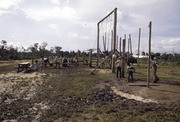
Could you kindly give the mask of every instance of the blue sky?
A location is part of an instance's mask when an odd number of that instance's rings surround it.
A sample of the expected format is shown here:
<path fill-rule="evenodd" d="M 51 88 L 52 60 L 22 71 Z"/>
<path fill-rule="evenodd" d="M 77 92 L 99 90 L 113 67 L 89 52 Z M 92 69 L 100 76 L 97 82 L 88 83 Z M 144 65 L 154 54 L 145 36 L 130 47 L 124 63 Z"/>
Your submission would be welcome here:
<path fill-rule="evenodd" d="M 27 47 L 36 43 L 48 42 L 48 48 L 55 46 L 62 46 L 63 50 L 85 50 L 91 48 L 96 48 L 96 26 L 98 21 L 100 20 L 110 12 L 116 7 L 118 8 L 118 30 L 117 35 L 123 37 L 124 34 L 131 34 L 132 40 L 133 52 L 136 53 L 137 49 L 138 33 L 138 29 L 141 28 L 142 30 L 141 43 L 141 51 L 148 52 L 148 25 L 151 20 L 153 24 L 152 27 L 152 52 L 173 52 L 180 53 L 180 13 L 179 15 L 180 7 L 180 0 L 0 0 L 0 40 L 6 40 L 10 46 L 10 44 L 14 46 L 22 46 Z"/>

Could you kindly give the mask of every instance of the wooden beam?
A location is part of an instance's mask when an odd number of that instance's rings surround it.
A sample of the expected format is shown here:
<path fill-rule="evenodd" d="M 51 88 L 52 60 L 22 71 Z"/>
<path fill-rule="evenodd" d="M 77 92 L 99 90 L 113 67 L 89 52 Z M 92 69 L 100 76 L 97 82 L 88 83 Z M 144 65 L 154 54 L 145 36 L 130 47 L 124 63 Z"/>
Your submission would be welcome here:
<path fill-rule="evenodd" d="M 150 20 L 149 27 L 149 50 L 148 63 L 147 77 L 147 87 L 149 87 L 150 77 L 150 65 L 151 51 L 151 32 L 152 26 L 152 22 Z"/>
<path fill-rule="evenodd" d="M 106 16 L 101 20 L 98 22 L 98 24 L 105 20 L 107 18 L 114 12 L 118 9 L 116 8 Z"/>

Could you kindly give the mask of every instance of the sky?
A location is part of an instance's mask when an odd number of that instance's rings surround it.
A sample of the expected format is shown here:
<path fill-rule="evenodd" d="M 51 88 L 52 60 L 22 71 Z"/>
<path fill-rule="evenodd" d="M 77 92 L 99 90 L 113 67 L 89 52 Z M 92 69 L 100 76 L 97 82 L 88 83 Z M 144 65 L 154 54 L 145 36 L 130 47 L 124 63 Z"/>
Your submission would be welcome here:
<path fill-rule="evenodd" d="M 92 48 L 96 48 L 97 38 L 97 23 L 116 7 L 118 9 L 117 14 L 117 36 L 124 38 L 124 34 L 128 35 L 131 34 L 132 45 L 133 53 L 137 53 L 138 37 L 138 31 L 141 27 L 141 45 L 140 50 L 143 51 L 148 52 L 149 29 L 148 26 L 150 21 L 152 21 L 152 52 L 169 53 L 180 53 L 180 7 L 180 0 L 0 0 L 0 40 L 6 40 L 9 45 L 18 46 L 22 46 L 27 47 L 36 43 L 48 42 L 48 49 L 55 46 L 61 46 L 63 50 L 72 51 L 72 50 L 76 51 L 79 50 L 83 51 Z"/>

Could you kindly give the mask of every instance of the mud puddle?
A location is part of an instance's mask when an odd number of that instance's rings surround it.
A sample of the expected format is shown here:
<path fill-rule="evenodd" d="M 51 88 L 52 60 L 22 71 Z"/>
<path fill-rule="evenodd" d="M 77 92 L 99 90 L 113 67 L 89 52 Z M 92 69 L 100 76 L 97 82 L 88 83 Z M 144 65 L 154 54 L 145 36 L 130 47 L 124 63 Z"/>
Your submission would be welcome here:
<path fill-rule="evenodd" d="M 128 99 L 133 99 L 137 101 L 140 101 L 144 103 L 159 103 L 155 100 L 151 99 L 146 99 L 142 97 L 131 94 L 122 92 L 123 91 L 118 91 L 115 87 L 111 87 L 111 88 L 115 94 L 116 92 L 117 95 L 121 95 L 119 96 L 124 97 Z"/>

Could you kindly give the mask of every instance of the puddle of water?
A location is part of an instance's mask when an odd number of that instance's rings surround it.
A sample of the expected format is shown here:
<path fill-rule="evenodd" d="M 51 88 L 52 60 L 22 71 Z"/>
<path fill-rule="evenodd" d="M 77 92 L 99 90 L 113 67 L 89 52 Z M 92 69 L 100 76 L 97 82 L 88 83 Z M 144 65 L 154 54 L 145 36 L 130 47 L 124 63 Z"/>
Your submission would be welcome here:
<path fill-rule="evenodd" d="M 146 99 L 142 97 L 133 95 L 134 94 L 125 93 L 121 91 L 118 91 L 115 87 L 111 87 L 111 88 L 115 94 L 116 93 L 118 95 L 119 95 L 128 99 L 132 99 L 146 103 L 158 103 L 158 102 L 152 99 Z"/>

